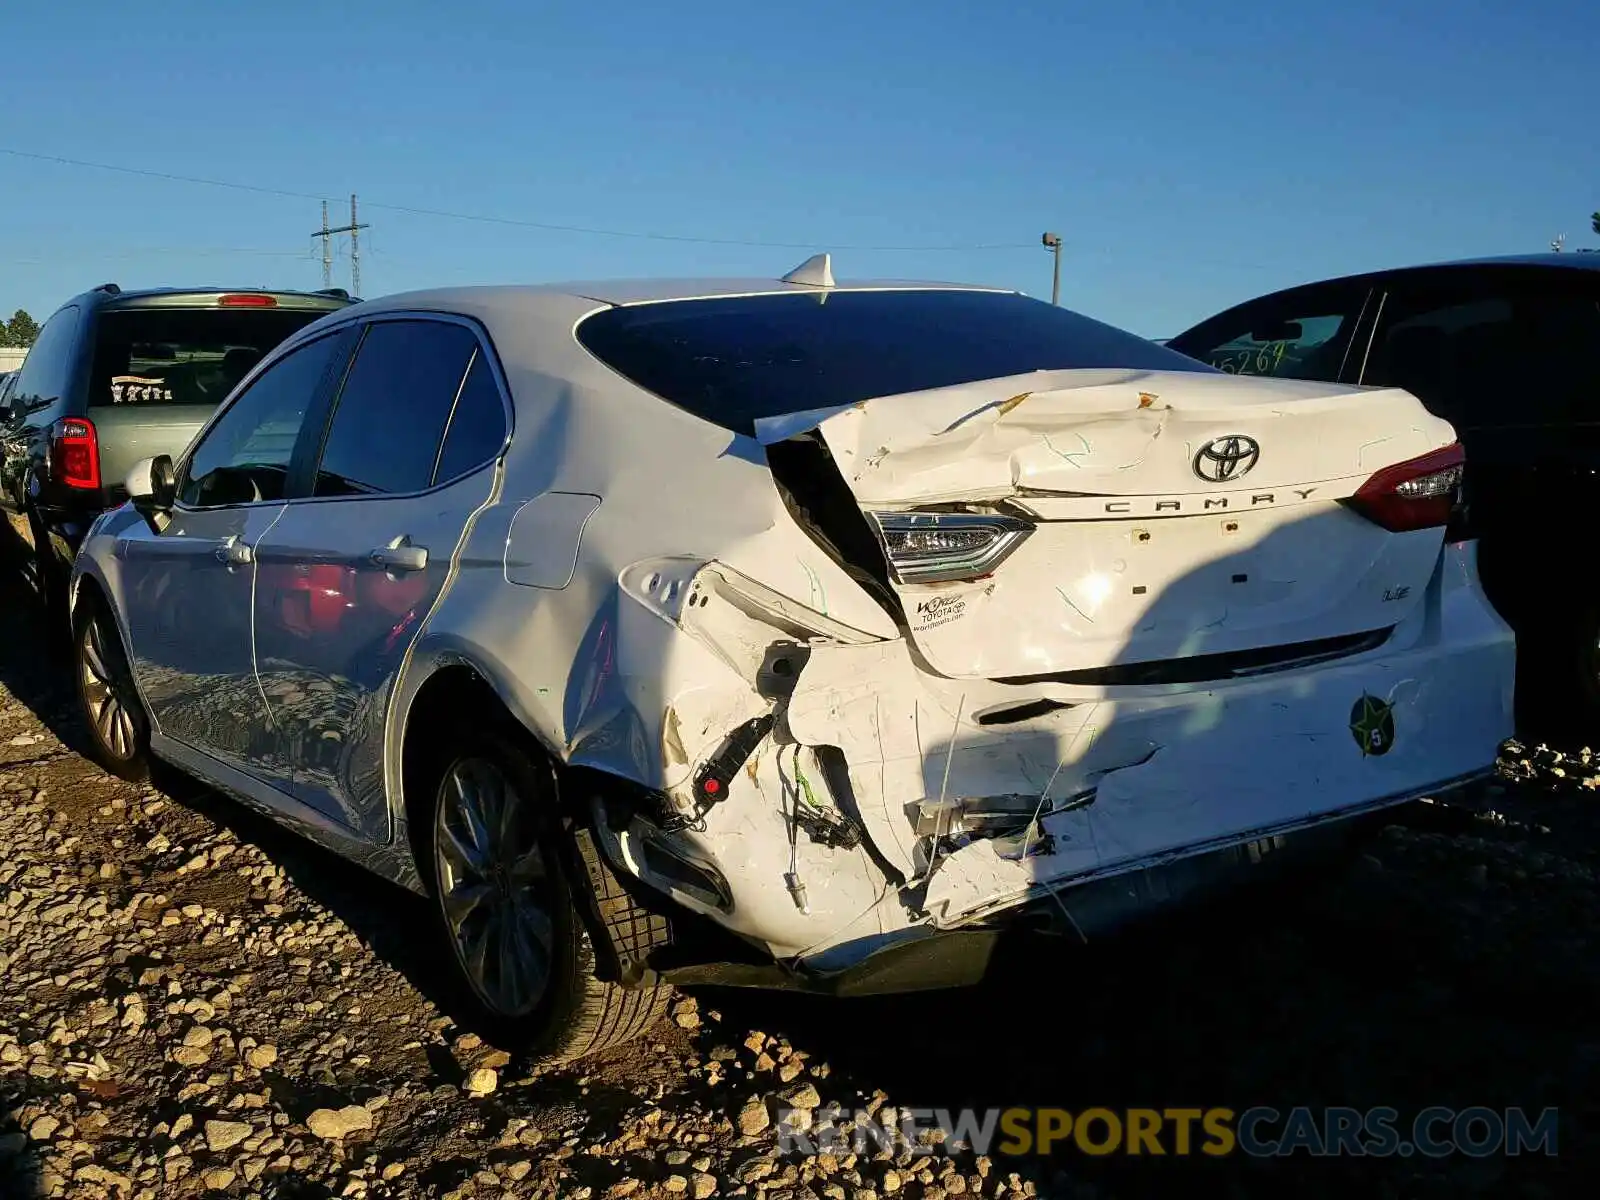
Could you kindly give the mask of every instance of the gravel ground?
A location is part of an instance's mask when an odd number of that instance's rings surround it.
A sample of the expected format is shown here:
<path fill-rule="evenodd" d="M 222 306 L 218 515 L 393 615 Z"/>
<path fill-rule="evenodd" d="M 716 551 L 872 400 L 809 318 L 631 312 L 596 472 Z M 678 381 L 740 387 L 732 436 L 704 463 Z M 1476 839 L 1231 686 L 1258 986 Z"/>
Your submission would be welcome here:
<path fill-rule="evenodd" d="M 570 1071 L 535 1074 L 453 1024 L 441 960 L 413 934 L 426 915 L 420 903 L 191 785 L 167 794 L 114 781 L 78 756 L 67 676 L 42 656 L 31 600 L 8 571 L 0 595 L 0 1197 L 511 1197 L 814 1196 L 842 1200 L 1039 1195 L 1105 1200 L 1203 1188 L 1224 1196 L 1561 1196 L 1595 1173 L 1600 1115 L 1600 903 L 1600 759 L 1511 749 L 1500 780 L 1454 806 L 1417 805 L 1331 880 L 1242 899 L 1101 944 L 1018 938 L 986 985 L 962 993 L 841 1003 L 727 991 L 690 995 L 649 1039 Z M 1559 1155 L 1516 1158 L 1154 1159 L 1065 1153 L 1050 1159 L 778 1156 L 769 1113 L 778 1104 L 855 1107 L 1276 1105 L 1560 1107 Z"/>

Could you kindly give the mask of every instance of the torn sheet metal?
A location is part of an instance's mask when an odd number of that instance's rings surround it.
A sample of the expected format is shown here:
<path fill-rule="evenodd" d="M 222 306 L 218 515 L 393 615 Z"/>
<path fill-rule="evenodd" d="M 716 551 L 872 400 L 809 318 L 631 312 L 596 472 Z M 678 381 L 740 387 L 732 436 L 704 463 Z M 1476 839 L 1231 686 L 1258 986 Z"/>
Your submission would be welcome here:
<path fill-rule="evenodd" d="M 1315 819 L 1380 797 L 1415 794 L 1433 781 L 1467 775 L 1484 767 L 1485 751 L 1509 732 L 1509 695 L 1474 681 L 1506 678 L 1513 650 L 1500 623 L 1453 561 L 1434 593 L 1436 619 L 1419 616 L 1401 636 L 1402 652 L 1160 697 L 1102 700 L 1061 707 L 996 731 L 957 715 L 957 685 L 931 686 L 895 646 L 817 649 L 790 702 L 787 724 L 797 738 L 837 743 L 844 749 L 856 802 L 874 839 L 910 878 L 926 881 L 922 909 L 937 926 L 952 925 L 1020 899 L 1039 886 L 1132 869 L 1190 846 Z M 998 837 L 951 837 L 930 867 L 928 836 L 938 808 L 971 797 L 999 798 L 996 809 L 1020 810 L 1015 798 L 1032 794 L 1038 821 L 994 823 Z"/>
<path fill-rule="evenodd" d="M 930 506 L 915 519 L 937 522 L 940 512 L 967 506 L 967 521 L 988 510 L 1024 531 L 969 577 L 931 582 L 909 573 L 893 581 L 910 635 L 936 672 L 962 678 L 1029 678 L 1352 637 L 1394 626 L 1413 610 L 1437 561 L 1442 529 L 1394 532 L 1352 510 L 1346 502 L 1379 467 L 1448 446 L 1454 434 L 1406 392 L 1273 380 L 1244 387 L 1226 375 L 1059 370 L 899 396 L 759 423 L 767 441 L 815 427 L 859 505 L 894 555 L 893 537 L 904 539 L 907 506 Z"/>
<path fill-rule="evenodd" d="M 855 496 L 864 505 L 912 505 L 949 500 L 994 500 L 1025 492 L 1176 496 L 1204 491 L 1191 466 L 1199 447 L 1220 434 L 1252 436 L 1262 449 L 1251 471 L 1251 487 L 1275 487 L 1368 474 L 1375 468 L 1373 449 L 1381 436 L 1381 467 L 1450 444 L 1454 431 L 1407 392 L 1290 380 L 1257 380 L 1242 388 L 1235 377 L 1200 373 L 1071 370 L 1041 372 L 877 399 L 757 422 L 757 435 L 766 445 L 817 428 Z"/>

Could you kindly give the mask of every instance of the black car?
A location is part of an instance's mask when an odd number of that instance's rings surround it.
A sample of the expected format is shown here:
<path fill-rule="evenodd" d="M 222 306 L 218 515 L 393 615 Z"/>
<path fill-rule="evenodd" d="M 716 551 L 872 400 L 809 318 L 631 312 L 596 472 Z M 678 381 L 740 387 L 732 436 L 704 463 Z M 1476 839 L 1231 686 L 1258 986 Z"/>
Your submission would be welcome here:
<path fill-rule="evenodd" d="M 1406 388 L 1456 427 L 1466 452 L 1466 496 L 1471 533 L 1479 538 L 1480 570 L 1488 596 L 1519 635 L 1519 709 L 1544 698 L 1557 702 L 1539 718 L 1561 717 L 1571 732 L 1592 732 L 1600 715 L 1600 594 L 1581 534 L 1589 507 L 1600 500 L 1600 254 L 1553 253 L 1455 262 L 1372 272 L 1294 287 L 1239 304 L 1168 340 L 1169 347 L 1228 372 Z"/>
<path fill-rule="evenodd" d="M 177 457 L 224 397 L 272 348 L 305 325 L 354 302 L 344 290 L 309 292 L 207 288 L 127 291 L 109 283 L 66 302 L 41 328 L 0 409 L 0 507 L 17 514 L 30 541 L 38 588 L 49 608 L 64 615 L 65 586 L 77 548 L 96 515 L 124 501 L 123 477 L 134 462 L 165 453 Z"/>

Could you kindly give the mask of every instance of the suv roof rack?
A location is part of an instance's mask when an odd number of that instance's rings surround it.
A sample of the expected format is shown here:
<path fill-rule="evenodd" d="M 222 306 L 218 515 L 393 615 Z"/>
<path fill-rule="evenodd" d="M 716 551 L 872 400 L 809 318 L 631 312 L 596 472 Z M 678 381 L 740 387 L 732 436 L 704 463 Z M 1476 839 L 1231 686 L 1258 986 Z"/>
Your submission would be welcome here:
<path fill-rule="evenodd" d="M 120 295 L 122 290 L 119 285 L 113 282 L 107 282 L 93 289 L 93 291 L 106 293 L 110 295 Z"/>

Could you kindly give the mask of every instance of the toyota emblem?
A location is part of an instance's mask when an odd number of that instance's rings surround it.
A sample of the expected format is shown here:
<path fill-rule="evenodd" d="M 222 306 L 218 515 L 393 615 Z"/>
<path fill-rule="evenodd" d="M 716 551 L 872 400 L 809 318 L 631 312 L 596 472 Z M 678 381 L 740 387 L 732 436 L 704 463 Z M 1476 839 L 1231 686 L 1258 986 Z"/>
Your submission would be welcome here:
<path fill-rule="evenodd" d="M 1248 436 L 1233 434 L 1213 439 L 1201 447 L 1193 461 L 1193 470 L 1198 477 L 1209 482 L 1222 483 L 1243 477 L 1257 464 L 1260 452 L 1259 444 Z"/>

